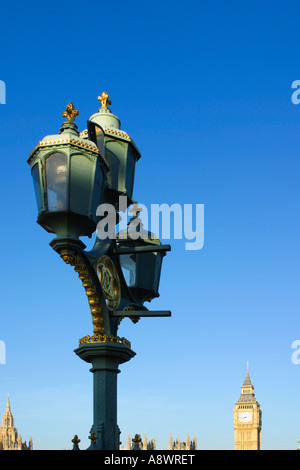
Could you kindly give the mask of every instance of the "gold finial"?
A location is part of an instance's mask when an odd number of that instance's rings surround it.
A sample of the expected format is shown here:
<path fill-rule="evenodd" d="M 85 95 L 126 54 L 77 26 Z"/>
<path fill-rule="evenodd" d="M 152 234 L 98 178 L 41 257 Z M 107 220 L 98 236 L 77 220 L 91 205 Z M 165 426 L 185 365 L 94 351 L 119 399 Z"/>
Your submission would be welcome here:
<path fill-rule="evenodd" d="M 92 444 L 95 444 L 97 439 L 98 439 L 98 437 L 95 433 L 94 431 L 91 431 L 89 438 L 90 439 Z"/>
<path fill-rule="evenodd" d="M 107 109 L 107 105 L 111 105 L 112 103 L 110 99 L 109 101 L 109 96 L 104 90 L 101 96 L 98 96 L 98 101 L 101 102 L 101 108 Z"/>
<path fill-rule="evenodd" d="M 138 434 L 136 434 L 134 438 L 133 437 L 132 441 L 135 445 L 139 445 L 140 444 L 142 440 L 140 435 Z"/>
<path fill-rule="evenodd" d="M 67 118 L 67 122 L 72 123 L 73 123 L 76 117 L 77 116 L 79 115 L 79 111 L 77 110 L 75 110 L 75 105 L 74 107 L 73 103 L 69 103 L 66 107 L 64 113 L 63 111 L 62 116 Z"/>
<path fill-rule="evenodd" d="M 133 202 L 133 204 L 132 208 L 129 209 L 129 213 L 130 211 L 133 215 L 133 216 L 130 220 L 128 224 L 128 225 L 130 224 L 132 220 L 134 220 L 138 218 L 140 213 L 142 212 L 142 208 L 140 208 L 138 203 L 137 202 Z"/>
<path fill-rule="evenodd" d="M 80 441 L 80 440 L 76 434 L 72 440 L 72 441 L 75 446 L 79 446 L 78 445 Z"/>

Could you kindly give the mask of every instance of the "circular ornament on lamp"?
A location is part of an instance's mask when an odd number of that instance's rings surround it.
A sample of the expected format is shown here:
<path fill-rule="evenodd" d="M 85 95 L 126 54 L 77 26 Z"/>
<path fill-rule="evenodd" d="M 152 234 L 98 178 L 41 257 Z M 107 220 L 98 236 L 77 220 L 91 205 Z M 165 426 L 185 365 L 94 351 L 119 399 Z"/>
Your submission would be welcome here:
<path fill-rule="evenodd" d="M 98 261 L 96 267 L 98 275 L 102 288 L 105 297 L 107 301 L 108 307 L 110 310 L 114 310 L 118 307 L 120 302 L 121 294 L 120 282 L 117 270 L 113 262 L 109 256 L 103 255 Z"/>

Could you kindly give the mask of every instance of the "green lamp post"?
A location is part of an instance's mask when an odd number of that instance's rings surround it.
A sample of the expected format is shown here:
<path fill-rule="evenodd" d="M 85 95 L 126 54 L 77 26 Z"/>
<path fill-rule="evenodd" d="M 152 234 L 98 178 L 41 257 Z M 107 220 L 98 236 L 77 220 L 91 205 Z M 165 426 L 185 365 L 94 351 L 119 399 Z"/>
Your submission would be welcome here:
<path fill-rule="evenodd" d="M 90 236 L 96 231 L 98 221 L 97 208 L 101 203 L 112 204 L 119 211 L 119 196 L 126 196 L 126 207 L 133 203 L 132 197 L 136 162 L 140 159 L 140 154 L 134 142 L 120 127 L 120 122 L 107 106 L 110 102 L 104 91 L 99 98 L 102 108 L 88 120 L 87 129 L 80 133 L 74 121 L 78 113 L 73 104 L 68 104 L 63 115 L 67 120 L 63 123 L 59 134 L 45 137 L 29 155 L 28 162 L 31 168 L 38 210 L 37 222 L 48 232 L 57 235 L 49 244 L 66 263 L 72 266 L 77 273 L 85 290 L 92 318 L 93 334 L 85 336 L 79 340 L 79 345 L 74 352 L 83 360 L 92 364 L 94 394 L 93 399 L 93 424 L 91 428 L 91 445 L 88 450 L 119 450 L 120 432 L 117 423 L 117 377 L 120 365 L 130 360 L 135 354 L 129 341 L 117 335 L 121 318 L 128 317 L 135 323 L 139 318 L 147 316 L 170 316 L 170 311 L 150 312 L 143 303 L 159 295 L 158 291 L 162 260 L 166 252 L 170 250 L 170 245 L 163 245 L 142 229 L 140 238 L 133 240 L 131 229 L 138 216 L 133 217 L 126 236 L 122 231 L 116 239 L 96 239 L 93 249 L 89 251 L 79 237 Z"/>

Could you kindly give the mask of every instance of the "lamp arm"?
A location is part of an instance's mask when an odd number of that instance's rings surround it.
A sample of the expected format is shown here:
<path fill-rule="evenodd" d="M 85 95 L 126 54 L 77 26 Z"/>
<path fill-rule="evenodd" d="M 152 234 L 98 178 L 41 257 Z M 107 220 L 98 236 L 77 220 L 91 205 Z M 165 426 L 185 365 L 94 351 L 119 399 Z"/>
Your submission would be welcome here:
<path fill-rule="evenodd" d="M 108 238 L 104 240 L 100 240 L 97 236 L 93 247 L 90 251 L 84 251 L 85 254 L 91 263 L 95 263 L 100 257 L 106 254 L 110 250 L 113 240 Z"/>
<path fill-rule="evenodd" d="M 142 246 L 122 247 L 118 247 L 118 246 L 112 249 L 112 254 L 116 255 L 119 254 L 119 255 L 126 254 L 144 253 L 151 252 L 149 253 L 156 252 L 164 252 L 171 251 L 171 246 L 169 245 L 156 245 L 154 246 Z"/>

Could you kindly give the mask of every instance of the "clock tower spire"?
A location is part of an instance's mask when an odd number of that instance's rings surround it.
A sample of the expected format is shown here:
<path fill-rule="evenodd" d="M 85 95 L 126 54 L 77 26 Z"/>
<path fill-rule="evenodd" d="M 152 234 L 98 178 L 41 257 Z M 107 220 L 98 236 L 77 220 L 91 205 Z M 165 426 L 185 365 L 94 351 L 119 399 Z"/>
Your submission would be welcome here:
<path fill-rule="evenodd" d="M 234 408 L 234 422 L 235 444 L 235 450 L 260 450 L 261 446 L 261 436 L 262 414 L 260 407 L 260 405 L 256 399 L 254 392 L 254 388 L 249 375 L 249 368 L 247 362 L 247 370 L 245 379 L 241 387 L 241 393 L 240 397 L 236 402 Z"/>

